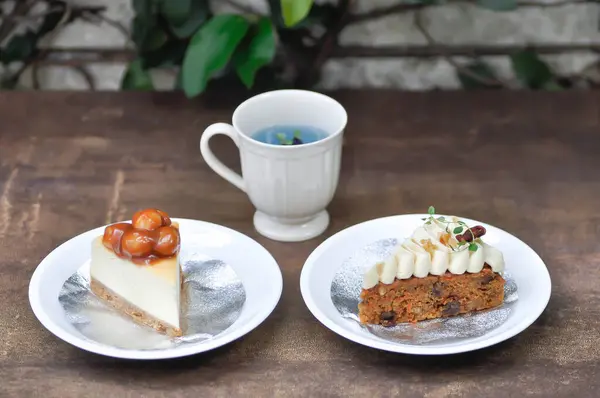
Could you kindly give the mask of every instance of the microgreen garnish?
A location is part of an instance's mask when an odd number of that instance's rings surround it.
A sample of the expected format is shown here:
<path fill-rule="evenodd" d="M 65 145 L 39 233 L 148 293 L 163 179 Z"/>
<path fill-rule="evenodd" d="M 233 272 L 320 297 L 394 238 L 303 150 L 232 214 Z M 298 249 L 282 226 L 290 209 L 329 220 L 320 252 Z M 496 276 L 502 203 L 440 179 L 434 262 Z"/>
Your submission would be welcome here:
<path fill-rule="evenodd" d="M 458 223 L 460 225 L 452 230 L 452 233 L 456 235 L 463 233 L 465 229 L 471 233 L 472 238 L 473 242 L 469 242 L 465 240 L 458 241 L 457 248 L 468 244 L 468 250 L 473 252 L 477 251 L 479 246 L 475 243 L 476 237 L 475 233 L 472 230 L 465 222 L 459 220 L 457 221 L 448 220 L 443 216 L 435 218 L 435 210 L 434 206 L 429 206 L 428 210 L 429 218 L 422 218 L 427 221 L 424 223 L 429 226 L 432 222 L 436 221 L 440 223 L 445 224 L 445 230 L 448 234 L 450 225 L 454 223 Z M 456 251 L 455 250 L 454 246 L 448 245 L 452 251 Z"/>
<path fill-rule="evenodd" d="M 287 139 L 285 134 L 283 133 L 278 133 L 277 132 L 276 137 L 278 140 L 280 145 L 298 145 L 303 144 L 302 140 L 301 139 L 301 131 L 299 130 L 295 130 L 293 134 L 293 138 L 291 140 Z"/>
<path fill-rule="evenodd" d="M 286 135 L 283 133 L 277 133 L 276 136 L 278 140 L 281 145 L 291 145 L 293 141 L 286 139 Z"/>

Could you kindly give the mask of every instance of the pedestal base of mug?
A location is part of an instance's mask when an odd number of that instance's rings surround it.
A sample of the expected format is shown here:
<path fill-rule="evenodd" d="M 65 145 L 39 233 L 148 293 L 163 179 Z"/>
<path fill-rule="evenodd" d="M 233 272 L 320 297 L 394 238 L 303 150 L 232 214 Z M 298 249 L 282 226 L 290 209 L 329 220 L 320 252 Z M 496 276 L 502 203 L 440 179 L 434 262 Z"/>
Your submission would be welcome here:
<path fill-rule="evenodd" d="M 296 223 L 289 222 L 273 217 L 267 215 L 259 211 L 255 212 L 253 220 L 255 228 L 261 235 L 273 240 L 285 242 L 295 242 L 304 241 L 319 236 L 325 231 L 329 224 L 329 215 L 327 211 L 323 210 L 313 217 Z"/>

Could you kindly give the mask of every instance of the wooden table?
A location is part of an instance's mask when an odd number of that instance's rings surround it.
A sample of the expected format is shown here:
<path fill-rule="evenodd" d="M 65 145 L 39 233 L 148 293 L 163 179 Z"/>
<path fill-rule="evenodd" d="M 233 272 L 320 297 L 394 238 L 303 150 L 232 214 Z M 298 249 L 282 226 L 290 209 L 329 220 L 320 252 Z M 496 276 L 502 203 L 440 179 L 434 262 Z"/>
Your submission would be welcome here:
<path fill-rule="evenodd" d="M 415 94 L 365 91 L 332 93 L 346 106 L 350 115 L 339 188 L 330 209 L 332 223 L 324 237 L 297 244 L 273 242 L 256 234 L 251 223 L 253 209 L 246 196 L 213 173 L 199 156 L 198 141 L 203 128 L 214 121 L 228 121 L 236 101 L 216 98 L 188 101 L 178 95 L 150 93 L 0 93 L 0 397 L 44 396 L 49 397 L 167 396 L 171 397 L 292 396 L 521 397 L 598 397 L 600 388 L 600 92 L 539 93 L 500 92 Z M 175 216 L 206 220 L 228 226 L 251 236 L 272 252 L 283 270 L 284 294 L 276 310 L 261 326 L 240 340 L 209 353 L 183 359 L 158 362 L 123 361 L 86 353 L 57 339 L 40 325 L 29 308 L 27 293 L 29 279 L 40 260 L 60 243 L 86 230 L 123 218 L 144 206 L 163 207 Z M 491 348 L 456 356 L 422 357 L 399 355 L 366 348 L 335 335 L 316 321 L 302 302 L 298 281 L 304 258 L 328 236 L 352 224 L 382 216 L 423 211 L 432 203 L 439 211 L 482 220 L 514 233 L 530 244 L 549 265 L 554 291 L 548 309 L 535 324 L 517 337 Z M 230 164 L 239 167 L 236 149 L 226 138 L 216 138 L 214 150 Z"/>

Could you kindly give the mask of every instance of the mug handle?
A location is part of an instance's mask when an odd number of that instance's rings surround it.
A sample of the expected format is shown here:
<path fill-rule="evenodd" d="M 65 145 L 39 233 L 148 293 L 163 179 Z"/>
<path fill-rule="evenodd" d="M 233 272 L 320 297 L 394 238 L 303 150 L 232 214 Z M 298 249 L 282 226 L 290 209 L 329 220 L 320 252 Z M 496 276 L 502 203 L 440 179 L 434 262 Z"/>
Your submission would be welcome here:
<path fill-rule="evenodd" d="M 245 192 L 245 185 L 242 176 L 232 170 L 226 166 L 214 155 L 209 146 L 209 140 L 215 135 L 222 134 L 230 137 L 237 147 L 239 148 L 238 138 L 237 133 L 232 125 L 225 123 L 215 123 L 206 128 L 200 139 L 200 151 L 202 156 L 210 168 L 220 176 L 241 190 Z"/>

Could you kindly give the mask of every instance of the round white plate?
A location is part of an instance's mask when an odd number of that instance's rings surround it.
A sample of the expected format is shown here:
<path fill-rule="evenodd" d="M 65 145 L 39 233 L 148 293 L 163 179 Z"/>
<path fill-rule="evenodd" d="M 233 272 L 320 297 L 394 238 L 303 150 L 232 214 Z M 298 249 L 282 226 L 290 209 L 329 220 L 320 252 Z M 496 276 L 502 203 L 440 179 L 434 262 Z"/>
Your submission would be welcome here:
<path fill-rule="evenodd" d="M 336 272 L 346 259 L 360 249 L 378 240 L 393 238 L 402 239 L 411 235 L 414 230 L 423 223 L 422 218 L 428 216 L 423 214 L 410 214 L 377 219 L 358 224 L 341 231 L 328 239 L 315 249 L 307 259 L 302 270 L 300 281 L 301 294 L 308 308 L 319 321 L 334 332 L 350 340 L 370 347 L 393 352 L 423 355 L 451 354 L 470 351 L 490 346 L 511 338 L 531 325 L 543 312 L 549 300 L 551 292 L 551 283 L 549 273 L 542 259 L 526 244 L 516 237 L 500 229 L 483 222 L 462 218 L 468 225 L 483 225 L 486 229 L 485 241 L 501 250 L 505 256 L 506 270 L 513 276 L 518 288 L 519 299 L 514 303 L 508 319 L 498 327 L 481 336 L 445 343 L 433 343 L 421 345 L 404 344 L 380 338 L 370 333 L 356 322 L 342 317 L 332 302 L 330 291 L 333 278 Z"/>
<path fill-rule="evenodd" d="M 161 350 L 135 350 L 113 347 L 98 343 L 86 338 L 67 321 L 63 309 L 58 300 L 59 293 L 65 281 L 90 258 L 92 240 L 103 233 L 105 226 L 83 233 L 62 244 L 49 254 L 38 266 L 31 279 L 29 289 L 29 298 L 32 309 L 39 321 L 52 333 L 61 339 L 84 350 L 107 356 L 131 359 L 160 359 L 180 357 L 204 352 L 224 345 L 250 332 L 266 319 L 274 309 L 281 296 L 283 284 L 280 268 L 268 251 L 249 237 L 231 229 L 211 223 L 193 220 L 172 218 L 179 223 L 183 244 L 193 238 L 195 247 L 201 247 L 206 255 L 223 261 L 231 266 L 244 285 L 246 300 L 239 318 L 227 329 L 213 338 L 192 344 L 187 344 Z"/>

